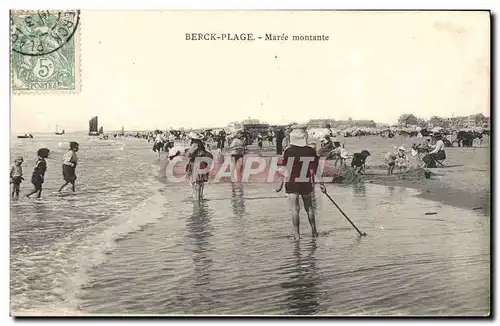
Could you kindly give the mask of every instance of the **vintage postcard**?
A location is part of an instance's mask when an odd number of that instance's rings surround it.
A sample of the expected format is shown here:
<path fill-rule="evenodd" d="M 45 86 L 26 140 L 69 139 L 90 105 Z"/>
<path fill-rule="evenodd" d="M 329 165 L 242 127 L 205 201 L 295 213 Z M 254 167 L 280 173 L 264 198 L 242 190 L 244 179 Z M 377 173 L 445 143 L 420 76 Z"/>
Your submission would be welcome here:
<path fill-rule="evenodd" d="M 491 16 L 489 11 L 274 11 L 62 10 L 11 10 L 10 15 L 11 114 L 10 169 L 10 311 L 13 316 L 151 315 L 328 316 L 489 316 L 491 312 L 490 207 Z"/>

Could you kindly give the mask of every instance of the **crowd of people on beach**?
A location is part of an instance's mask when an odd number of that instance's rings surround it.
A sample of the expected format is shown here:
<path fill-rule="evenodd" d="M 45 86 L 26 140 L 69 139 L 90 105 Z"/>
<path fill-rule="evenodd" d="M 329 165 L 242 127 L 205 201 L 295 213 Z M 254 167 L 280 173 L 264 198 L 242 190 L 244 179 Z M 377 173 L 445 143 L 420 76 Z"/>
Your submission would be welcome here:
<path fill-rule="evenodd" d="M 350 159 L 350 167 L 360 174 L 365 174 L 366 161 L 372 156 L 369 150 L 365 149 L 357 153 L 350 154 L 342 143 L 337 138 L 338 134 L 328 124 L 320 136 L 310 132 L 305 125 L 292 125 L 274 130 L 270 130 L 266 132 L 251 132 L 242 128 L 228 132 L 223 129 L 214 133 L 212 129 L 200 132 L 179 133 L 156 131 L 148 135 L 147 140 L 152 143 L 153 152 L 168 152 L 168 159 L 172 160 L 179 156 L 186 156 L 189 160 L 186 170 L 194 198 L 199 200 L 203 198 L 204 186 L 208 179 L 207 166 L 196 166 L 196 158 L 205 157 L 213 159 L 214 155 L 220 155 L 223 149 L 227 148 L 234 167 L 238 172 L 242 167 L 242 161 L 248 150 L 248 146 L 257 143 L 257 151 L 262 150 L 264 141 L 268 141 L 268 147 L 275 145 L 276 154 L 281 156 L 281 166 L 287 166 L 289 160 L 293 158 L 294 162 L 291 167 L 287 181 L 282 180 L 277 191 L 284 189 L 286 194 L 290 198 L 296 237 L 299 236 L 298 228 L 299 198 L 302 200 L 313 231 L 313 235 L 317 235 L 314 213 L 311 208 L 311 196 L 314 186 L 314 177 L 319 159 L 323 157 L 334 161 L 335 166 L 347 166 L 347 160 Z M 415 143 L 411 147 L 412 156 L 416 159 L 418 167 L 431 168 L 446 158 L 444 141 L 442 133 L 435 131 L 428 133 L 424 130 L 418 130 Z M 387 174 L 392 175 L 396 167 L 400 173 L 406 171 L 410 163 L 410 159 L 405 146 L 401 145 L 394 151 L 387 152 L 384 158 L 387 165 Z M 301 162 L 305 159 L 310 159 L 312 163 L 307 169 L 307 181 L 295 181 L 303 169 Z M 212 152 L 211 144 L 216 144 L 216 153 Z M 387 134 L 380 133 L 380 137 L 387 137 Z M 324 184 L 320 183 L 321 190 L 325 189 Z M 180 140 L 184 145 L 175 145 Z"/>
<path fill-rule="evenodd" d="M 172 161 L 177 157 L 187 157 L 185 171 L 192 189 L 192 195 L 197 200 L 202 200 L 204 193 L 204 188 L 209 176 L 208 163 L 216 157 L 224 160 L 223 151 L 227 150 L 236 172 L 241 172 L 244 157 L 248 152 L 248 147 L 256 142 L 258 151 L 263 151 L 265 141 L 268 149 L 274 147 L 277 156 L 281 157 L 280 166 L 289 168 L 281 174 L 283 178 L 279 184 L 277 192 L 284 190 L 290 202 L 295 238 L 300 237 L 299 226 L 299 199 L 302 200 L 311 228 L 313 236 L 317 236 L 314 212 L 312 208 L 312 195 L 320 157 L 334 161 L 334 167 L 349 167 L 358 174 L 365 174 L 366 161 L 372 156 L 368 149 L 351 154 L 338 139 L 340 132 L 335 130 L 329 125 L 320 130 L 311 130 L 304 125 L 295 124 L 281 127 L 258 131 L 241 128 L 233 130 L 217 130 L 209 129 L 198 131 L 190 131 L 178 130 L 129 133 L 121 136 L 145 139 L 152 145 L 152 149 L 161 159 L 161 153 L 168 153 L 168 160 Z M 433 168 L 439 165 L 446 159 L 445 149 L 457 142 L 459 146 L 468 146 L 471 138 L 478 139 L 487 133 L 478 131 L 429 130 L 417 127 L 414 133 L 408 133 L 406 129 L 396 130 L 379 130 L 376 134 L 382 137 L 393 138 L 395 134 L 416 138 L 411 147 L 411 154 L 417 161 L 417 166 L 421 168 Z M 69 149 L 62 159 L 62 176 L 64 183 L 57 191 L 61 192 L 68 184 L 75 193 L 76 171 L 78 160 L 79 143 L 71 141 L 69 145 Z M 36 194 L 40 199 L 47 168 L 47 160 L 51 150 L 41 147 L 37 152 L 37 159 L 30 179 L 34 188 L 26 197 Z M 395 167 L 399 173 L 406 171 L 410 163 L 406 147 L 402 144 L 394 151 L 387 152 L 384 156 L 388 175 L 393 175 Z M 23 157 L 16 157 L 10 172 L 13 198 L 19 198 L 20 186 L 24 179 L 22 165 L 24 161 Z M 342 135 L 346 137 L 363 137 L 374 133 L 369 130 L 358 129 Z M 327 192 L 323 182 L 319 182 L 321 191 Z M 305 181 L 299 177 L 304 170 L 307 175 Z M 199 163 L 198 158 L 206 159 Z M 216 152 L 211 151 L 214 144 Z M 310 164 L 304 168 L 304 162 Z M 292 161 L 290 168 L 287 164 Z"/>

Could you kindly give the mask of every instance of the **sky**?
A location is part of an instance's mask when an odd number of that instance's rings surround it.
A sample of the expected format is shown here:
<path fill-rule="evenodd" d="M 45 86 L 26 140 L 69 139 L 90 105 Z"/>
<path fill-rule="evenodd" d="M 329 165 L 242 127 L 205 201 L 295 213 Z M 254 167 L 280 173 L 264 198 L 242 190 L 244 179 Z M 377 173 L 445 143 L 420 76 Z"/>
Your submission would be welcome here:
<path fill-rule="evenodd" d="M 311 118 L 356 119 L 371 119 L 383 123 L 395 123 L 399 115 L 409 113 L 426 118 L 433 116 L 459 116 L 480 113 L 490 116 L 490 21 L 488 12 L 352 12 L 318 11 L 300 12 L 256 11 L 252 12 L 154 11 L 82 11 L 78 39 L 79 69 L 82 90 L 74 94 L 49 93 L 45 94 L 13 94 L 11 98 L 11 132 L 47 132 L 55 130 L 56 125 L 68 131 L 83 131 L 88 129 L 88 120 L 95 115 L 105 130 L 144 130 L 185 127 L 224 127 L 230 122 L 252 117 L 271 123 L 305 122 Z M 327 42 L 276 42 L 259 40 L 252 42 L 185 41 L 185 33 L 253 33 L 259 37 L 267 33 L 294 35 L 321 34 L 330 36 Z"/>

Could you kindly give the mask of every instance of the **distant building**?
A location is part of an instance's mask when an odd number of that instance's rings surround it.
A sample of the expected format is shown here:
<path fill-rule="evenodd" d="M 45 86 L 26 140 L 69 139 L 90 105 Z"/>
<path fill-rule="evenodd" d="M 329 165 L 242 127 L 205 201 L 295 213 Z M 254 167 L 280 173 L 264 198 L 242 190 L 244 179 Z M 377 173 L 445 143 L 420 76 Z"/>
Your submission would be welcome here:
<path fill-rule="evenodd" d="M 269 131 L 269 124 L 263 124 L 259 123 L 257 124 L 243 124 L 243 128 L 247 131 L 251 133 L 260 133 L 267 132 L 268 129 Z"/>
<path fill-rule="evenodd" d="M 340 121 L 336 121 L 333 125 L 338 128 L 342 128 L 346 127 L 350 128 L 351 127 L 376 127 L 376 122 L 372 120 L 338 120 Z"/>
<path fill-rule="evenodd" d="M 477 126 L 477 122 L 476 115 L 471 115 L 467 117 L 465 117 L 464 122 L 468 127 L 475 127 Z"/>
<path fill-rule="evenodd" d="M 398 124 L 403 126 L 412 125 L 417 125 L 418 123 L 418 119 L 415 115 L 411 114 L 402 114 L 398 119 Z"/>
<path fill-rule="evenodd" d="M 307 124 L 308 127 L 311 128 L 325 128 L 327 124 L 329 124 L 333 126 L 336 122 L 334 119 L 311 119 Z"/>

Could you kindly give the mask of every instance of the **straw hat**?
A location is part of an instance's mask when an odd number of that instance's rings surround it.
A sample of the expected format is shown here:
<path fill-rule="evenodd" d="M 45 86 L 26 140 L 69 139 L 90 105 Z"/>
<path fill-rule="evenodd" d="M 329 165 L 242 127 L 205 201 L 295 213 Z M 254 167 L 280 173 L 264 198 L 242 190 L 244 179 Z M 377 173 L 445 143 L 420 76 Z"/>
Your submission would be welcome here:
<path fill-rule="evenodd" d="M 307 146 L 307 141 L 308 135 L 305 129 L 293 129 L 290 133 L 290 145 L 298 146 L 300 147 Z"/>
<path fill-rule="evenodd" d="M 200 134 L 193 131 L 191 131 L 188 135 L 188 136 L 190 139 L 201 140 L 202 138 L 202 136 Z"/>
<path fill-rule="evenodd" d="M 406 152 L 406 148 L 403 146 L 399 146 L 398 149 L 400 151 Z"/>
<path fill-rule="evenodd" d="M 15 160 L 14 162 L 24 162 L 24 160 L 22 156 L 18 156 Z"/>

